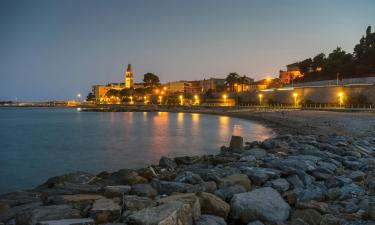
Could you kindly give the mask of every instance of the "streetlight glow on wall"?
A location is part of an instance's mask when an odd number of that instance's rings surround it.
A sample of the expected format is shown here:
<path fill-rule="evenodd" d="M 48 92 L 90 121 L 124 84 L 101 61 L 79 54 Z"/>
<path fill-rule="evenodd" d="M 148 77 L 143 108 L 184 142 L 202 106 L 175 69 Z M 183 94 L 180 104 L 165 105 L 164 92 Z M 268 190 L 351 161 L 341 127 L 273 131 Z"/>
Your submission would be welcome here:
<path fill-rule="evenodd" d="M 194 95 L 195 103 L 195 104 L 199 104 L 199 99 L 198 95 Z"/>
<path fill-rule="evenodd" d="M 159 104 L 161 104 L 162 100 L 162 96 L 157 97 L 159 98 Z"/>
<path fill-rule="evenodd" d="M 180 101 L 180 105 L 183 105 L 183 96 L 181 94 L 179 97 Z"/>
<path fill-rule="evenodd" d="M 296 93 L 293 94 L 294 98 L 294 104 L 296 108 L 297 106 L 297 100 L 298 94 Z"/>
<path fill-rule="evenodd" d="M 144 96 L 144 103 L 147 104 L 147 96 Z"/>
<path fill-rule="evenodd" d="M 338 93 L 339 99 L 339 103 L 340 107 L 342 107 L 343 101 L 343 93 L 341 92 Z"/>
<path fill-rule="evenodd" d="M 227 103 L 226 105 L 227 95 L 226 94 L 222 94 L 224 95 L 222 96 L 224 100 L 224 104 L 226 107 Z"/>
<path fill-rule="evenodd" d="M 262 99 L 263 95 L 261 94 L 258 95 L 259 99 L 259 105 L 262 105 Z"/>

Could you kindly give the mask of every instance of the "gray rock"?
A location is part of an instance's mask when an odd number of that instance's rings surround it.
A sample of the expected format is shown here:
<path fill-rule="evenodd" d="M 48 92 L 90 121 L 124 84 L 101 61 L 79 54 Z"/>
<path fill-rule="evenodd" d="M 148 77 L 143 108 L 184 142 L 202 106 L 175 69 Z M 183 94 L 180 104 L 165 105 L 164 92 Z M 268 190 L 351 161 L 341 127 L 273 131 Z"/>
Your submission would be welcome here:
<path fill-rule="evenodd" d="M 154 179 L 151 183 L 152 187 L 157 190 L 159 194 L 165 194 L 169 195 L 173 193 L 188 193 L 197 192 L 199 191 L 199 187 L 190 184 L 178 182 L 166 181 L 162 181 Z"/>
<path fill-rule="evenodd" d="M 215 191 L 214 194 L 224 200 L 228 202 L 230 201 L 235 194 L 246 192 L 246 189 L 241 185 L 227 185 L 229 186 L 224 186 Z"/>
<path fill-rule="evenodd" d="M 323 214 L 321 221 L 320 220 L 320 225 L 340 225 L 342 224 L 340 219 L 331 214 L 325 214 L 324 216 Z"/>
<path fill-rule="evenodd" d="M 161 198 L 158 201 L 159 204 L 164 204 L 177 201 L 177 202 L 181 202 L 185 204 L 185 208 L 187 203 L 188 207 L 191 212 L 191 216 L 193 220 L 194 220 L 198 219 L 201 215 L 201 208 L 200 204 L 199 199 L 194 193 L 179 193 L 167 197 Z"/>
<path fill-rule="evenodd" d="M 5 204 L 1 207 L 0 208 L 0 222 L 4 222 L 4 223 L 15 217 L 16 215 L 24 213 L 28 211 L 30 211 L 42 205 L 42 203 L 41 201 L 38 201 L 34 202 L 26 203 L 24 204 L 15 206 L 11 208 L 10 207 L 8 204 L 2 203 Z"/>
<path fill-rule="evenodd" d="M 187 203 L 183 200 L 179 201 L 168 201 L 165 203 L 156 207 L 148 208 L 138 211 L 131 213 L 126 219 L 126 224 L 131 225 L 176 225 L 181 224 L 188 225 L 192 225 L 194 220 L 200 218 L 200 213 L 196 212 L 199 208 L 199 200 L 198 203 L 198 209 L 196 204 L 191 205 L 191 200 L 186 199 Z"/>
<path fill-rule="evenodd" d="M 244 146 L 243 138 L 241 136 L 237 136 L 233 135 L 231 138 L 229 148 L 229 150 L 234 151 L 242 151 Z"/>
<path fill-rule="evenodd" d="M 289 216 L 290 207 L 284 200 L 277 191 L 269 187 L 265 187 L 248 192 L 234 195 L 230 203 L 231 207 L 231 217 L 240 220 L 244 223 L 248 223 L 251 221 L 258 220 L 265 221 L 273 223 L 285 221 Z"/>
<path fill-rule="evenodd" d="M 133 211 L 137 211 L 142 209 L 147 208 L 153 207 L 157 205 L 157 203 L 151 199 L 147 197 L 141 197 L 133 195 L 126 195 L 125 197 L 124 195 L 123 201 L 124 209 L 126 210 Z"/>
<path fill-rule="evenodd" d="M 37 224 L 39 225 L 94 225 L 95 223 L 93 219 L 89 218 L 82 218 L 78 219 L 66 219 L 56 220 L 42 221 Z"/>
<path fill-rule="evenodd" d="M 163 155 L 159 161 L 159 166 L 166 168 L 173 169 L 173 170 L 177 168 L 177 164 L 174 160 L 167 157 L 164 157 Z"/>
<path fill-rule="evenodd" d="M 104 195 L 110 198 L 117 197 L 122 197 L 124 194 L 128 194 L 130 192 L 131 188 L 131 186 L 125 185 L 118 185 L 116 186 L 108 186 L 104 187 Z"/>
<path fill-rule="evenodd" d="M 353 181 L 357 181 L 358 182 L 364 180 L 364 179 L 366 175 L 364 172 L 360 171 L 354 171 L 349 174 L 349 179 L 350 177 Z"/>
<path fill-rule="evenodd" d="M 95 220 L 96 224 L 106 223 L 111 222 L 118 218 L 120 218 L 119 217 L 121 213 L 121 207 L 116 203 L 113 200 L 105 198 L 100 198 L 94 202 L 92 207 L 90 211 L 90 216 Z"/>
<path fill-rule="evenodd" d="M 67 183 L 74 184 L 80 184 L 84 185 L 85 184 L 89 184 L 95 177 L 95 175 L 89 173 L 83 172 L 77 171 L 79 172 L 75 172 L 66 174 L 60 176 L 56 176 L 49 179 L 42 185 L 39 187 L 45 187 L 52 188 L 59 184 Z"/>
<path fill-rule="evenodd" d="M 29 211 L 23 213 L 16 216 L 15 220 L 17 225 L 35 225 L 39 222 L 43 221 L 54 220 L 64 219 L 79 218 L 81 217 L 80 212 L 79 210 L 71 208 L 73 207 L 69 205 L 52 205 L 50 206 L 40 206 Z"/>
<path fill-rule="evenodd" d="M 77 206 L 80 208 L 84 208 L 86 206 L 84 205 L 92 204 L 94 201 L 104 197 L 100 195 L 96 194 L 77 194 L 73 195 L 60 195 L 49 197 L 47 201 L 48 204 L 69 204 Z"/>
<path fill-rule="evenodd" d="M 189 171 L 183 171 L 176 176 L 175 181 L 178 182 L 193 184 L 199 184 L 204 182 L 200 176 Z"/>
<path fill-rule="evenodd" d="M 256 163 L 256 159 L 255 157 L 251 155 L 246 155 L 248 156 L 244 156 L 239 159 L 240 162 L 255 163 Z"/>
<path fill-rule="evenodd" d="M 146 183 L 147 184 L 140 184 L 132 185 L 131 188 L 130 194 L 147 197 L 153 198 L 154 197 L 159 194 L 158 193 L 157 190 L 154 189 L 150 184 Z"/>
<path fill-rule="evenodd" d="M 265 158 L 267 156 L 267 152 L 263 149 L 259 148 L 253 148 L 245 152 L 246 155 L 250 155 L 255 157 L 258 160 Z"/>
<path fill-rule="evenodd" d="M 246 191 L 250 190 L 251 186 L 251 182 L 247 175 L 243 174 L 235 174 L 228 176 L 221 179 L 220 182 L 225 184 L 227 183 L 232 184 L 236 184 L 240 185 L 244 187 Z"/>
<path fill-rule="evenodd" d="M 210 214 L 221 217 L 225 219 L 226 219 L 229 213 L 230 209 L 230 205 L 218 197 L 212 194 L 203 192 L 198 195 L 201 207 L 201 212 L 204 214 Z"/>
<path fill-rule="evenodd" d="M 265 183 L 265 186 L 267 186 L 271 187 L 275 189 L 280 193 L 282 193 L 288 190 L 290 186 L 289 182 L 285 179 L 281 178 L 277 178 L 279 179 L 272 180 Z"/>
<path fill-rule="evenodd" d="M 17 191 L 19 192 L 13 192 L 5 194 L 0 195 L 0 201 L 1 203 L 9 205 L 10 207 L 14 207 L 15 206 L 29 203 L 38 202 L 40 201 L 40 197 L 38 193 L 22 191 Z"/>
<path fill-rule="evenodd" d="M 251 222 L 246 225 L 264 225 L 261 221 L 257 220 L 258 221 Z"/>
<path fill-rule="evenodd" d="M 202 215 L 196 222 L 195 220 L 195 225 L 227 225 L 227 224 L 223 218 L 212 215 Z"/>
<path fill-rule="evenodd" d="M 267 168 L 253 167 L 243 167 L 245 168 L 241 168 L 242 173 L 246 174 L 251 180 L 251 181 L 257 185 L 261 185 L 267 181 L 267 180 L 277 178 L 280 176 L 281 172 L 281 171 L 274 169 Z"/>
<path fill-rule="evenodd" d="M 321 214 L 315 210 L 311 209 L 307 209 L 303 210 L 298 210 L 294 211 L 294 212 L 291 219 L 293 225 L 296 221 L 300 220 L 304 221 L 306 224 L 313 225 L 319 225 L 322 218 Z"/>
<path fill-rule="evenodd" d="M 216 182 L 212 181 L 208 181 L 200 184 L 200 189 L 205 192 L 211 193 L 215 193 L 213 192 L 218 189 L 217 188 Z"/>
<path fill-rule="evenodd" d="M 201 161 L 201 157 L 197 156 L 184 156 L 182 157 L 177 157 L 174 159 L 177 164 L 180 165 L 191 165 L 196 163 L 200 161 Z"/>

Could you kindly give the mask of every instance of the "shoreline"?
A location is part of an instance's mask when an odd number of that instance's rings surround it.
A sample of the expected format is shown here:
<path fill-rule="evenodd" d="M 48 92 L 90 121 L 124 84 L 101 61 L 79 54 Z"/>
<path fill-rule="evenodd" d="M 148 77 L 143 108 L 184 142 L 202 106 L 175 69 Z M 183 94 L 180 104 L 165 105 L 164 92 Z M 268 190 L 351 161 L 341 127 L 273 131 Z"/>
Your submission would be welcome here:
<path fill-rule="evenodd" d="M 76 172 L 50 178 L 43 184 L 33 189 L 0 195 L 0 221 L 7 225 L 55 225 L 79 225 L 113 223 L 136 225 L 157 224 L 172 220 L 171 224 L 205 224 L 201 221 L 208 218 L 221 222 L 211 224 L 249 224 L 258 220 L 260 224 L 320 224 L 325 225 L 338 224 L 370 225 L 375 218 L 375 120 L 374 113 L 353 113 L 310 111 L 303 110 L 271 111 L 195 110 L 186 109 L 182 111 L 174 109 L 161 110 L 167 112 L 197 113 L 228 116 L 257 122 L 272 129 L 276 133 L 267 140 L 247 143 L 240 137 L 233 136 L 229 146 L 222 148 L 216 155 L 188 156 L 169 158 L 161 156 L 159 164 L 137 169 L 123 169 L 113 172 L 104 171 L 98 174 Z"/>

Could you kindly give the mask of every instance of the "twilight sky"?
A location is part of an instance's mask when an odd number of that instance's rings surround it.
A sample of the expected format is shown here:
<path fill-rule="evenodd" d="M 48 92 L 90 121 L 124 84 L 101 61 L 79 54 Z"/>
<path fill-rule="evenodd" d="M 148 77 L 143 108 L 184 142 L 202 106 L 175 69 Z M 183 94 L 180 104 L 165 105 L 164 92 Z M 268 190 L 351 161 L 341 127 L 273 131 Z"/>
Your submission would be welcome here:
<path fill-rule="evenodd" d="M 214 77 L 224 77 L 230 72 L 237 72 L 257 79 L 272 75 L 277 77 L 279 69 L 284 69 L 285 65 L 317 54 L 321 52 L 328 53 L 338 46 L 351 53 L 368 25 L 375 27 L 375 0 L 272 0 L 154 0 L 0 0 L 0 100 L 38 101 L 74 99 L 77 93 L 87 94 L 93 84 L 103 84 L 111 82 L 122 82 L 126 63 L 132 63 L 135 72 L 136 82 L 140 82 L 143 74 L 150 71 L 160 76 L 162 82 L 185 79 L 190 80 Z"/>

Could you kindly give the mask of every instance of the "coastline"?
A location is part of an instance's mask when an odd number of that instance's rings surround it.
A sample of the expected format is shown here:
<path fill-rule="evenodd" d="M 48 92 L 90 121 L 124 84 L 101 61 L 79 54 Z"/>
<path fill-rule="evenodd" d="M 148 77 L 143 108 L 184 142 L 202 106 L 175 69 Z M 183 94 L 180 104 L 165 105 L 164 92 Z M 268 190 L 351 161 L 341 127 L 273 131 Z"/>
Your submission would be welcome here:
<path fill-rule="evenodd" d="M 74 224 L 79 225 L 113 223 L 136 225 L 157 224 L 169 221 L 173 224 L 200 224 L 201 217 L 222 221 L 214 224 L 249 224 L 257 221 L 261 224 L 356 224 L 360 225 L 369 224 L 375 219 L 375 124 L 375 117 L 373 113 L 360 113 L 296 110 L 273 110 L 259 109 L 248 111 L 238 111 L 219 108 L 214 110 L 181 108 L 175 107 L 159 111 L 168 112 L 197 113 L 230 116 L 258 122 L 274 130 L 276 134 L 267 140 L 248 143 L 240 137 L 233 137 L 228 147 L 224 147 L 215 155 L 190 156 L 171 158 L 161 157 L 159 164 L 137 169 L 124 169 L 114 172 L 103 172 L 96 174 L 77 172 L 51 178 L 43 184 L 30 190 L 0 195 L 0 223 L 8 224 L 33 225 Z M 141 111 L 156 112 L 154 108 L 144 109 L 134 108 L 129 111 Z M 101 109 L 94 108 L 87 111 L 105 111 L 116 112 L 121 110 Z"/>

